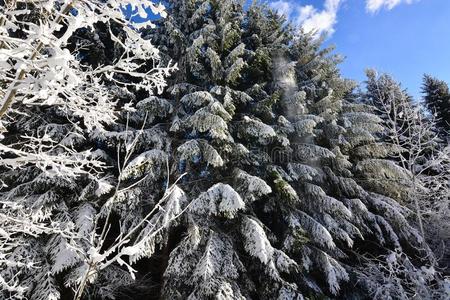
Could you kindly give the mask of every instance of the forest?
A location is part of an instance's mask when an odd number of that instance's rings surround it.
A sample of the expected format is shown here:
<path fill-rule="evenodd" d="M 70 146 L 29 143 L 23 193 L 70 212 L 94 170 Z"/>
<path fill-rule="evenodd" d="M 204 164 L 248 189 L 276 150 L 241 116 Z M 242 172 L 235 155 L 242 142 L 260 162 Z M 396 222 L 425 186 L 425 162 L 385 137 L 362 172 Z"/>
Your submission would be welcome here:
<path fill-rule="evenodd" d="M 105 299 L 277 299 L 281 300 L 302 299 L 450 299 L 450 91 L 446 82 L 427 74 L 423 75 L 422 99 L 415 99 L 391 76 L 368 68 L 364 84 L 340 75 L 341 56 L 313 32 L 304 32 L 259 0 L 248 6 L 240 0 L 168 0 L 163 3 L 134 0 L 0 0 L 0 299 L 60 300 Z M 135 16 L 144 16 L 150 11 L 154 17 L 138 22 L 132 20 L 124 7 Z"/>

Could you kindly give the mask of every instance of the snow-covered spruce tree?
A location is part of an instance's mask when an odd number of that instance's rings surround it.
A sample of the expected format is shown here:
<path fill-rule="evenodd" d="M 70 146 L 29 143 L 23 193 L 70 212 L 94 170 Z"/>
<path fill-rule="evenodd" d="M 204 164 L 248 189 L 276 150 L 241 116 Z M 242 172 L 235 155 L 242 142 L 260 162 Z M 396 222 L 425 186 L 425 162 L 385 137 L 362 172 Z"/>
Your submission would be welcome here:
<path fill-rule="evenodd" d="M 398 176 L 390 179 L 396 181 L 402 181 L 409 178 L 410 184 L 406 197 L 400 198 L 415 211 L 418 226 L 423 236 L 428 239 L 436 252 L 436 256 L 443 258 L 441 263 L 445 270 L 448 264 L 448 254 L 446 245 L 450 242 L 448 234 L 449 196 L 449 178 L 450 172 L 449 148 L 445 141 L 442 141 L 440 131 L 433 117 L 425 112 L 419 103 L 414 103 L 405 91 L 401 90 L 400 85 L 392 79 L 389 75 L 385 74 L 378 76 L 375 71 L 368 71 L 367 90 L 362 101 L 372 103 L 376 108 L 376 112 L 383 120 L 383 125 L 385 129 L 381 134 L 381 138 L 392 148 L 397 150 L 391 152 L 388 156 L 395 160 L 401 167 L 409 172 L 405 176 Z"/>
<path fill-rule="evenodd" d="M 136 24 L 130 25 L 121 12 L 120 5 L 130 4 L 136 14 L 142 13 L 142 3 L 150 6 L 154 14 L 166 15 L 162 6 L 148 1 L 1 1 L 0 6 L 0 84 L 2 135 L 0 146 L 0 299 L 63 299 L 82 298 L 83 294 L 103 299 L 113 297 L 118 287 L 131 282 L 135 272 L 129 265 L 141 249 L 149 249 L 140 242 L 146 237 L 159 234 L 181 211 L 182 191 L 170 182 L 158 185 L 154 183 L 163 177 L 155 171 L 139 181 L 141 173 L 154 164 L 159 165 L 161 170 L 166 167 L 164 135 L 155 130 L 150 132 L 143 129 L 144 124 L 152 122 L 153 114 L 139 112 L 144 102 L 135 103 L 155 92 L 161 92 L 165 86 L 165 77 L 175 69 L 173 65 L 161 64 L 159 52 L 149 41 L 142 38 Z M 133 187 L 146 180 L 152 182 L 151 189 L 143 189 L 147 202 L 135 207 L 123 204 L 125 199 L 139 200 Z M 139 117 L 140 123 L 136 129 L 120 121 Z M 144 28 L 149 22 L 138 25 Z"/>
<path fill-rule="evenodd" d="M 178 238 L 154 240 L 151 245 L 161 244 L 160 265 L 167 265 L 160 282 L 162 298 L 169 299 L 295 299 L 328 297 L 347 298 L 407 298 L 415 294 L 425 297 L 437 297 L 431 287 L 435 275 L 420 267 L 428 263 L 420 258 L 426 247 L 420 234 L 407 220 L 415 215 L 393 199 L 403 197 L 409 182 L 376 184 L 378 180 L 408 173 L 382 154 L 390 149 L 377 142 L 377 133 L 383 130 L 381 119 L 373 114 L 372 106 L 354 103 L 353 83 L 342 79 L 336 65 L 340 58 L 329 55 L 329 50 L 320 50 L 320 43 L 307 34 L 296 34 L 280 17 L 264 7 L 253 5 L 245 12 L 240 1 L 193 1 L 169 1 L 170 13 L 155 33 L 148 33 L 153 42 L 179 64 L 180 71 L 173 77 L 164 101 L 154 99 L 154 107 L 166 107 L 167 101 L 173 115 L 168 133 L 173 151 L 170 165 L 171 177 L 176 178 L 183 173 L 188 173 L 179 184 L 186 194 L 189 205 L 181 223 L 186 233 Z M 394 263 L 399 267 L 392 273 L 390 268 Z"/>
<path fill-rule="evenodd" d="M 436 117 L 438 126 L 443 130 L 444 139 L 450 135 L 450 93 L 449 88 L 447 83 L 443 81 L 433 77 L 429 75 L 424 75 L 422 91 L 424 95 L 424 100 L 426 105 L 430 112 Z"/>

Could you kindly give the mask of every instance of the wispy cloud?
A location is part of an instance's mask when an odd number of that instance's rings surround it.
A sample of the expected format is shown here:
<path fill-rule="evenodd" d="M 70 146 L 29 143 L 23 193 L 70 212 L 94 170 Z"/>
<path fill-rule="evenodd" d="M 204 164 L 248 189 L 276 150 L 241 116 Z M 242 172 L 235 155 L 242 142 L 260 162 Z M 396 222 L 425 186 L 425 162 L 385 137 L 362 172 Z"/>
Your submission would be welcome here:
<path fill-rule="evenodd" d="M 325 0 L 323 9 L 319 10 L 311 5 L 304 5 L 304 6 L 296 4 L 292 1 L 279 0 L 270 3 L 270 6 L 279 13 L 284 15 L 294 23 L 303 28 L 304 32 L 310 32 L 314 31 L 317 37 L 323 34 L 330 36 L 334 31 L 334 27 L 337 22 L 337 13 L 342 0 Z"/>
<path fill-rule="evenodd" d="M 394 8 L 396 6 L 403 3 L 408 4 L 410 4 L 419 0 L 366 0 L 366 8 L 368 12 L 374 13 L 382 9 L 383 8 L 390 10 Z"/>
<path fill-rule="evenodd" d="M 293 4 L 290 2 L 282 0 L 280 0 L 276 1 L 270 2 L 270 7 L 272 8 L 280 14 L 286 16 L 288 19 L 293 9 Z"/>
<path fill-rule="evenodd" d="M 325 34 L 330 35 L 334 33 L 334 27 L 337 22 L 337 14 L 340 4 L 343 0 L 326 0 L 324 5 L 324 9 L 320 11 L 310 5 L 300 7 L 298 10 L 299 11 L 297 21 L 302 27 L 306 32 L 308 32 L 316 30 L 318 35 Z"/>
<path fill-rule="evenodd" d="M 346 0 L 324 0 L 324 5 L 322 11 L 311 5 L 301 5 L 299 0 L 278 0 L 270 2 L 270 6 L 279 13 L 283 15 L 295 24 L 301 27 L 306 32 L 314 31 L 317 36 L 324 35 L 331 36 L 335 30 L 334 28 L 337 22 L 337 14 L 341 4 Z M 386 9 L 390 10 L 401 4 L 410 4 L 421 0 L 365 0 L 366 6 L 366 10 L 371 13 L 375 13 L 382 9 Z"/>

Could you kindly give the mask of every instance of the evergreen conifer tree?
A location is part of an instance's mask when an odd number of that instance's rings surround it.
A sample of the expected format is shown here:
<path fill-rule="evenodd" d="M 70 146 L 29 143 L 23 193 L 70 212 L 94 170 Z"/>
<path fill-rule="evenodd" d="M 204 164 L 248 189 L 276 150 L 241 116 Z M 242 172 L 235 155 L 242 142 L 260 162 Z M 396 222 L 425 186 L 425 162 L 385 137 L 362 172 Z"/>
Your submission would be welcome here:
<path fill-rule="evenodd" d="M 320 49 L 320 43 L 307 34 L 296 35 L 281 17 L 264 7 L 253 5 L 245 12 L 240 1 L 193 1 L 170 1 L 171 12 L 155 34 L 150 34 L 152 41 L 178 63 L 181 71 L 175 76 L 165 97 L 172 100 L 174 111 L 169 131 L 173 153 L 171 171 L 173 179 L 186 173 L 179 185 L 186 193 L 188 206 L 182 221 L 186 234 L 173 241 L 161 283 L 163 298 L 178 299 L 297 299 L 321 297 L 364 297 L 368 295 L 405 298 L 417 292 L 426 297 L 435 294 L 429 285 L 434 278 L 432 272 L 425 274 L 420 267 L 428 263 L 417 259 L 422 253 L 413 249 L 426 248 L 422 236 L 407 220 L 414 214 L 398 203 L 407 187 L 407 182 L 392 184 L 391 179 L 408 172 L 389 160 L 377 136 L 383 129 L 382 120 L 374 114 L 371 106 L 355 103 L 353 93 L 354 83 L 341 78 L 336 65 L 340 58 Z M 403 272 L 389 272 L 395 262 Z M 351 282 L 357 282 L 358 289 L 353 288 Z M 372 257 L 384 257 L 381 262 Z"/>
<path fill-rule="evenodd" d="M 433 77 L 429 75 L 424 75 L 422 91 L 424 95 L 424 100 L 426 105 L 429 110 L 436 118 L 438 126 L 444 131 L 444 138 L 448 137 L 448 133 L 450 130 L 450 92 L 447 83 L 443 81 Z"/>

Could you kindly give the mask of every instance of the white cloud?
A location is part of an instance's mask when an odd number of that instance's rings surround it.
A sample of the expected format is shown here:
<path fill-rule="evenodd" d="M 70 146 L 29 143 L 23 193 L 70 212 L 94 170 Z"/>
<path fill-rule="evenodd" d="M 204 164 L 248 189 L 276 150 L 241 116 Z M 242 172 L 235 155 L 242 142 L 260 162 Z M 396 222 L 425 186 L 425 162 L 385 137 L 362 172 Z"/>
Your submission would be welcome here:
<path fill-rule="evenodd" d="M 337 22 L 337 15 L 340 5 L 346 0 L 324 0 L 324 6 L 322 10 L 319 10 L 315 7 L 311 5 L 300 5 L 298 0 L 279 0 L 270 2 L 270 6 L 280 14 L 285 16 L 295 24 L 303 28 L 305 32 L 315 31 L 317 37 L 323 34 L 328 36 L 332 35 L 335 30 L 334 28 Z M 410 4 L 421 0 L 365 0 L 366 4 L 366 10 L 371 13 L 374 13 L 384 8 L 390 10 L 402 3 Z"/>
<path fill-rule="evenodd" d="M 298 16 L 296 22 L 307 32 L 316 31 L 316 34 L 319 35 L 323 34 L 330 35 L 335 31 L 334 27 L 337 22 L 337 14 L 340 4 L 342 0 L 326 0 L 324 5 L 324 9 L 320 11 L 310 5 L 303 6 L 298 8 Z"/>
<path fill-rule="evenodd" d="M 270 3 L 270 7 L 272 8 L 280 14 L 286 16 L 288 19 L 293 9 L 293 4 L 287 1 L 279 0 Z"/>
<path fill-rule="evenodd" d="M 366 0 L 366 8 L 368 12 L 374 13 L 378 11 L 384 7 L 385 8 L 389 10 L 393 9 L 396 6 L 402 3 L 410 4 L 414 2 L 416 0 Z"/>
<path fill-rule="evenodd" d="M 270 6 L 281 14 L 291 19 L 291 21 L 301 27 L 307 32 L 315 31 L 317 37 L 323 34 L 330 36 L 334 31 L 334 27 L 337 22 L 337 14 L 340 4 L 344 0 L 325 0 L 324 7 L 321 11 L 310 5 L 299 6 L 291 1 L 280 0 L 270 3 Z"/>

